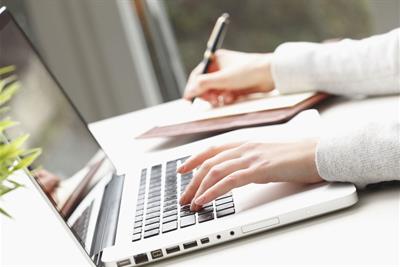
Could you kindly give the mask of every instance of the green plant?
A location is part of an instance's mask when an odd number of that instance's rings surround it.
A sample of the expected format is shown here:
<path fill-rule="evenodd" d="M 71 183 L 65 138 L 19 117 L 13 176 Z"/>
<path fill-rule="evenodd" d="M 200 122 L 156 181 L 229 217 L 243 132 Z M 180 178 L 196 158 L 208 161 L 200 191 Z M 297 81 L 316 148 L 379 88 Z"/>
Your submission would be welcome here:
<path fill-rule="evenodd" d="M 29 137 L 28 133 L 21 135 L 12 140 L 8 140 L 4 134 L 5 130 L 18 124 L 18 123 L 7 117 L 3 117 L 0 121 L 0 198 L 6 194 L 18 188 L 24 186 L 10 178 L 14 172 L 21 170 L 27 171 L 27 169 L 41 153 L 41 148 L 29 149 L 24 149 L 23 145 Z M 15 66 L 7 66 L 5 67 L 0 67 L 0 113 L 2 114 L 6 113 L 9 109 L 8 107 L 4 106 L 21 87 L 18 77 L 14 74 L 15 70 Z M 0 213 L 8 217 L 12 217 L 4 209 L 0 207 Z"/>

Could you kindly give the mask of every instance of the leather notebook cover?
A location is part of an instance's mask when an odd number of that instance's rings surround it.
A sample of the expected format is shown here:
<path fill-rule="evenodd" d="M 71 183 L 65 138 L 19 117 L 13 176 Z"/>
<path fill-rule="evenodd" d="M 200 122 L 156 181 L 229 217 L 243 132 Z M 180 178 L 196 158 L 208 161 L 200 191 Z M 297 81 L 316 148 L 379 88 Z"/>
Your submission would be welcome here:
<path fill-rule="evenodd" d="M 203 133 L 212 133 L 223 132 L 241 128 L 283 123 L 286 122 L 300 112 L 317 104 L 328 98 L 331 95 L 324 93 L 318 93 L 310 97 L 293 106 L 283 108 L 273 109 L 249 113 L 216 118 L 193 121 L 164 126 L 155 127 L 144 133 L 136 137 L 137 138 L 173 137 L 174 136 Z"/>

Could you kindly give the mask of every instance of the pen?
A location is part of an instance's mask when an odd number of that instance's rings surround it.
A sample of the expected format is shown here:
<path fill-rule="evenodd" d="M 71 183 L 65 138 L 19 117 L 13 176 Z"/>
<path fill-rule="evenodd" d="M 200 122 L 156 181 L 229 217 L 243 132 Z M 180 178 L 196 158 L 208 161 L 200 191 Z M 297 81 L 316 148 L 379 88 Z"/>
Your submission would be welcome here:
<path fill-rule="evenodd" d="M 229 22 L 229 14 L 227 13 L 223 13 L 218 19 L 216 23 L 208 40 L 207 45 L 206 52 L 205 50 L 202 62 L 203 68 L 201 73 L 203 74 L 207 73 L 213 57 L 216 50 L 220 48 L 222 44 Z M 194 102 L 195 98 L 192 98 L 191 100 L 192 104 Z"/>

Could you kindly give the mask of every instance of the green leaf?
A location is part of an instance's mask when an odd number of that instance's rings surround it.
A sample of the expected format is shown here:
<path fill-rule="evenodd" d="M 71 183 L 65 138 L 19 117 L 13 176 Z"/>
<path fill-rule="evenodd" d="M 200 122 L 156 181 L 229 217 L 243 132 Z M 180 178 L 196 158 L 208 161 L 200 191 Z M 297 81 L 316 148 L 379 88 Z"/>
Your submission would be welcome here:
<path fill-rule="evenodd" d="M 29 155 L 25 156 L 20 161 L 13 169 L 16 170 L 29 167 L 36 159 L 41 153 L 42 152 L 41 149 L 35 149 L 30 151 Z"/>
<path fill-rule="evenodd" d="M 12 219 L 12 216 L 3 209 L 0 207 L 0 213 L 11 219 Z"/>
<path fill-rule="evenodd" d="M 12 83 L 8 85 L 7 85 L 3 91 L 1 91 L 0 96 L 0 105 L 2 105 L 10 100 L 12 96 L 16 93 L 16 91 L 20 89 L 20 82 L 16 81 Z"/>
<path fill-rule="evenodd" d="M 20 149 L 24 142 L 29 138 L 29 134 L 25 134 L 20 136 L 15 139 L 10 143 L 1 145 L 0 148 L 0 161 L 2 161 L 6 159 L 13 159 L 20 155 L 23 151 Z"/>
<path fill-rule="evenodd" d="M 12 72 L 13 72 L 17 69 L 16 68 L 14 65 L 9 65 L 11 66 L 1 67 L 0 70 L 0 75 L 6 74 Z"/>
<path fill-rule="evenodd" d="M 0 187 L 0 196 L 4 195 L 16 189 L 16 187 L 11 187 L 5 186 L 3 183 Z"/>
<path fill-rule="evenodd" d="M 11 84 L 13 82 L 17 81 L 18 77 L 17 75 L 13 75 L 9 76 L 1 80 L 0 81 L 0 93 L 5 88 L 7 84 Z"/>
<path fill-rule="evenodd" d="M 0 121 L 0 132 L 2 132 L 6 129 L 16 125 L 19 123 L 10 120 L 6 119 L 7 120 Z"/>
<path fill-rule="evenodd" d="M 15 189 L 17 188 L 24 187 L 26 187 L 24 185 L 17 182 L 13 180 L 9 179 L 7 181 L 12 184 L 13 184 Z"/>

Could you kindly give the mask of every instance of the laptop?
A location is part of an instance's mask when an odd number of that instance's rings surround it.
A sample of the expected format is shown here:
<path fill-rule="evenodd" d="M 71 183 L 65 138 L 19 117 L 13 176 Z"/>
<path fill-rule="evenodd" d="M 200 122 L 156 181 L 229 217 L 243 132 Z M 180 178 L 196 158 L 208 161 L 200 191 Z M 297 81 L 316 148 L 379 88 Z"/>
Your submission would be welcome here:
<path fill-rule="evenodd" d="M 236 189 L 205 205 L 199 212 L 191 212 L 188 206 L 179 206 L 179 197 L 193 177 L 194 172 L 181 175 L 176 173 L 176 169 L 192 154 L 209 145 L 243 136 L 251 138 L 262 133 L 266 136 L 280 135 L 281 128 L 290 129 L 292 122 L 282 125 L 257 128 L 239 130 L 155 154 L 150 157 L 131 158 L 132 165 L 126 170 L 118 170 L 115 163 L 104 152 L 61 87 L 8 11 L 4 7 L 0 9 L 0 67 L 8 67 L 9 71 L 1 74 L 0 79 L 6 81 L 4 89 L 17 82 L 22 86 L 9 103 L 9 116 L 21 124 L 5 132 L 10 139 L 23 133 L 29 133 L 28 147 L 41 147 L 43 152 L 36 162 L 30 177 L 38 191 L 56 214 L 60 221 L 93 266 L 121 267 L 142 265 L 222 243 L 348 207 L 357 202 L 357 194 L 354 185 L 343 183 L 322 183 L 311 186 L 287 183 L 274 183 L 262 185 L 250 185 Z M 51 177 L 57 176 L 61 181 L 55 192 L 48 192 L 34 170 L 37 166 Z"/>

